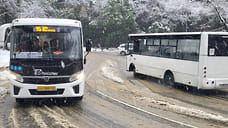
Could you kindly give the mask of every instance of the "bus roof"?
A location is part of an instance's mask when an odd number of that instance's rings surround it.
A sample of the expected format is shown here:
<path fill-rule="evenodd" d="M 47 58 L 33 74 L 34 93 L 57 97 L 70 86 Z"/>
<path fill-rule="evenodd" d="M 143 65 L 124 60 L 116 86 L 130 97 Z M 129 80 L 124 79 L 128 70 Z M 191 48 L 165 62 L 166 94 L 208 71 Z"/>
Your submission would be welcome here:
<path fill-rule="evenodd" d="M 139 36 L 137 37 L 146 36 L 159 36 L 174 35 L 178 35 L 176 36 L 181 35 L 196 35 L 207 34 L 222 35 L 228 35 L 228 32 L 177 32 L 173 33 L 152 33 L 138 34 L 130 34 L 128 35 L 129 37 L 134 36 Z"/>
<path fill-rule="evenodd" d="M 31 25 L 44 25 L 59 26 L 68 26 L 81 27 L 81 22 L 77 20 L 66 19 L 62 19 L 48 18 L 19 18 L 21 19 L 17 19 L 13 20 L 12 25 L 13 26 Z"/>

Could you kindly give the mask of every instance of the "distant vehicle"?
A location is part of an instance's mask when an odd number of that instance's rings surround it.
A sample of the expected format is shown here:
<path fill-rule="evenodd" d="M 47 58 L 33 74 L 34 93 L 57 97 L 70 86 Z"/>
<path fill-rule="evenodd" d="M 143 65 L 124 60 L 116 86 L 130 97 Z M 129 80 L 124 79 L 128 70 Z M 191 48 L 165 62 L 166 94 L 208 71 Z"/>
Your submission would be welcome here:
<path fill-rule="evenodd" d="M 83 44 L 82 27 L 81 22 L 76 20 L 60 19 L 32 18 L 25 18 L 23 19 L 17 19 L 13 20 L 12 25 L 12 35 L 10 57 L 10 65 L 9 67 L 11 71 L 10 78 L 11 91 L 11 95 L 16 98 L 16 102 L 22 102 L 26 99 L 30 100 L 40 98 L 50 98 L 73 99 L 82 100 L 84 94 L 85 82 L 84 78 L 83 61 L 86 62 L 83 50 Z M 91 49 L 91 45 L 89 40 L 86 44 L 86 50 L 88 53 Z"/>
<path fill-rule="evenodd" d="M 134 43 L 133 53 L 127 56 L 127 71 L 133 71 L 135 75 L 139 74 L 143 74 L 159 78 L 164 80 L 165 84 L 172 85 L 175 83 L 179 83 L 195 87 L 199 89 L 207 89 L 224 88 L 228 88 L 228 32 L 196 32 L 194 33 L 166 33 L 144 34 L 129 34 L 130 42 Z"/>
<path fill-rule="evenodd" d="M 133 44 L 131 43 L 128 43 L 124 44 L 120 44 L 117 48 L 118 51 L 120 55 L 124 56 L 129 53 L 129 49 L 131 51 L 133 48 Z"/>
<path fill-rule="evenodd" d="M 10 46 L 10 44 L 9 35 L 12 24 L 10 23 L 6 24 L 4 24 L 0 26 L 0 48 L 9 48 Z"/>

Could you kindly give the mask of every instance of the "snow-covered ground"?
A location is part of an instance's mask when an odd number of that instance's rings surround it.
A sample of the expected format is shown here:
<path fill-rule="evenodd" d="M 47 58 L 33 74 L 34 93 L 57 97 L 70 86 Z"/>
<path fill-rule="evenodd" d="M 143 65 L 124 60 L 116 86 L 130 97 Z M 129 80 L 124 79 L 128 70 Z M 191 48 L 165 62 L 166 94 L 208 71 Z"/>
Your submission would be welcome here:
<path fill-rule="evenodd" d="M 146 104 L 144 105 L 148 104 L 148 106 L 155 107 L 169 111 L 175 112 L 176 113 L 199 118 L 204 119 L 211 120 L 224 123 L 228 123 L 228 119 L 227 116 L 219 115 L 221 114 L 212 111 L 208 111 L 208 110 L 197 107 L 193 107 L 192 105 L 188 105 L 181 102 L 177 101 L 173 99 L 171 101 L 168 97 L 168 99 L 162 96 L 145 91 L 142 87 L 133 87 L 128 85 L 124 85 L 127 86 L 128 86 L 126 91 L 131 91 L 127 89 L 131 87 L 132 91 L 131 93 L 123 93 L 126 94 L 134 94 L 134 99 L 144 103 Z M 108 60 L 101 68 L 102 75 L 107 78 L 121 84 L 124 83 L 124 79 L 121 78 L 118 73 L 117 65 L 114 61 Z M 116 90 L 124 90 L 126 89 L 122 88 L 123 86 L 117 86 L 120 88 Z"/>
<path fill-rule="evenodd" d="M 7 50 L 4 50 L 0 49 L 0 68 L 9 66 L 10 54 L 11 53 Z"/>

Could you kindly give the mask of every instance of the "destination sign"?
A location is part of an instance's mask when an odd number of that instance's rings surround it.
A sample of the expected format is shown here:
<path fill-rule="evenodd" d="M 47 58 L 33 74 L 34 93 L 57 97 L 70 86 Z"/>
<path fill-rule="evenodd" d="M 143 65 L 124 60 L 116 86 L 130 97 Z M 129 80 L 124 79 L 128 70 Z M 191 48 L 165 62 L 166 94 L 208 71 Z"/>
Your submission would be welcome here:
<path fill-rule="evenodd" d="M 56 29 L 50 28 L 46 26 L 36 26 L 34 30 L 36 31 L 34 32 L 56 32 Z"/>

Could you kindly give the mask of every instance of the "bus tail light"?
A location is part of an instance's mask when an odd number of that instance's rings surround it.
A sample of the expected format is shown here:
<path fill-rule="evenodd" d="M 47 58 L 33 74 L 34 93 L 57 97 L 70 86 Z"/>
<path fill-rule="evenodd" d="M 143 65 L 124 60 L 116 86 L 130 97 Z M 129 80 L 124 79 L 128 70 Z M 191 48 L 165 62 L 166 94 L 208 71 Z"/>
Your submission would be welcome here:
<path fill-rule="evenodd" d="M 206 78 L 206 76 L 207 70 L 206 72 L 207 67 L 206 66 L 203 68 L 203 72 L 204 76 L 202 77 Z"/>

